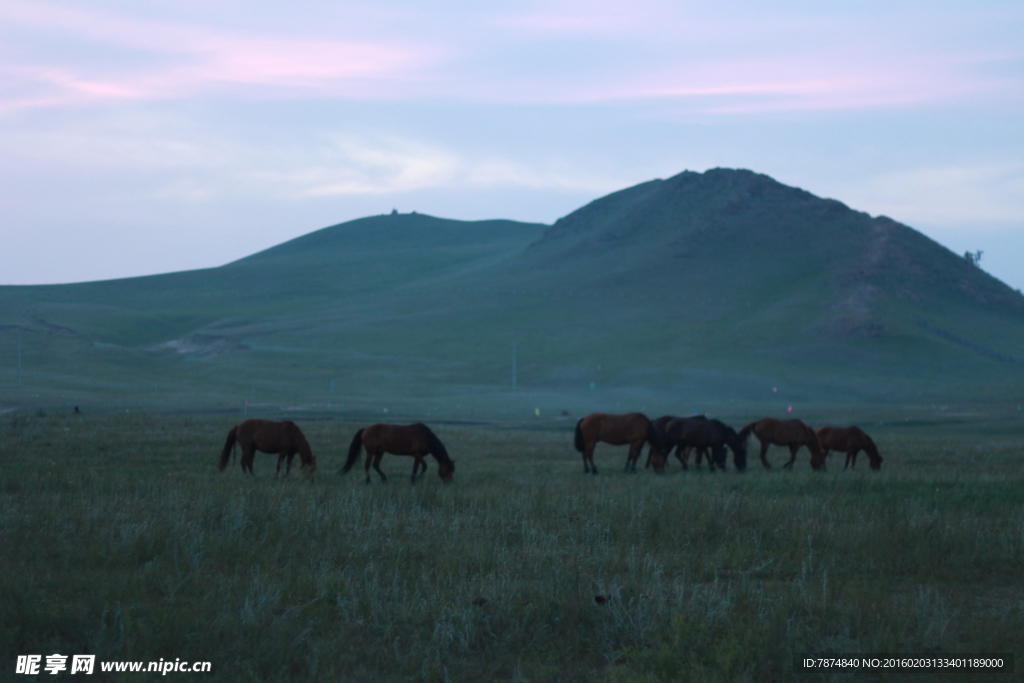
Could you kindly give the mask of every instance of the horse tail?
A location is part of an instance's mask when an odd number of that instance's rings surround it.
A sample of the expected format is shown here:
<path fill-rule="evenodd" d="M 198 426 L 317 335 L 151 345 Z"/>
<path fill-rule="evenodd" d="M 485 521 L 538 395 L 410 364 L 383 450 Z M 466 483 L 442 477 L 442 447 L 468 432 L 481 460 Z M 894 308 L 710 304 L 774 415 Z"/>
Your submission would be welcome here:
<path fill-rule="evenodd" d="M 362 448 L 362 436 L 365 429 L 359 429 L 354 436 L 350 445 L 347 459 L 340 473 L 347 473 L 355 463 L 359 455 Z"/>
<path fill-rule="evenodd" d="M 738 438 L 743 441 L 747 440 L 750 434 L 753 430 L 757 422 L 755 421 L 748 424 L 741 429 L 738 433 Z"/>
<path fill-rule="evenodd" d="M 574 444 L 576 450 L 582 453 L 585 451 L 585 443 L 581 427 L 582 417 L 576 424 L 574 436 Z"/>
<path fill-rule="evenodd" d="M 227 435 L 226 441 L 222 452 L 218 466 L 218 471 L 224 471 L 228 463 L 230 457 L 235 445 L 236 439 L 236 434 L 237 426 L 231 428 Z"/>
<path fill-rule="evenodd" d="M 446 462 L 451 463 L 454 470 L 454 463 L 452 462 L 444 445 L 432 430 L 424 425 L 426 432 L 426 439 L 433 455 L 438 462 Z"/>

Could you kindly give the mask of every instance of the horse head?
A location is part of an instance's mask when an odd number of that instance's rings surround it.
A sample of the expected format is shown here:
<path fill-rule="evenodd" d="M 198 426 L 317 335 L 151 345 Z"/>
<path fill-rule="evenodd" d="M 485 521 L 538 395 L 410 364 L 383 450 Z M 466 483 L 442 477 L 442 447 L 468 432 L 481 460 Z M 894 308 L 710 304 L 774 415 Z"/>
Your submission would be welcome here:
<path fill-rule="evenodd" d="M 811 452 L 811 461 L 812 469 L 816 471 L 826 471 L 826 464 L 821 443 L 817 434 L 813 429 L 808 426 L 806 430 L 807 436 L 807 444 L 808 448 Z"/>
<path fill-rule="evenodd" d="M 671 449 L 666 449 L 660 446 L 651 442 L 649 454 L 649 463 L 657 475 L 663 475 L 665 471 L 665 467 L 668 457 L 668 453 Z"/>
<path fill-rule="evenodd" d="M 453 479 L 455 468 L 455 464 L 453 460 L 449 459 L 438 464 L 438 472 L 440 477 L 444 483 L 450 483 Z"/>
<path fill-rule="evenodd" d="M 303 462 L 300 469 L 304 471 L 306 480 L 313 482 L 315 473 L 317 468 L 317 463 L 315 455 L 310 452 L 308 462 Z"/>
<path fill-rule="evenodd" d="M 869 465 L 872 470 L 880 471 L 883 460 L 882 456 L 878 453 L 877 448 L 866 449 L 869 459 Z M 875 446 L 872 442 L 870 446 Z"/>

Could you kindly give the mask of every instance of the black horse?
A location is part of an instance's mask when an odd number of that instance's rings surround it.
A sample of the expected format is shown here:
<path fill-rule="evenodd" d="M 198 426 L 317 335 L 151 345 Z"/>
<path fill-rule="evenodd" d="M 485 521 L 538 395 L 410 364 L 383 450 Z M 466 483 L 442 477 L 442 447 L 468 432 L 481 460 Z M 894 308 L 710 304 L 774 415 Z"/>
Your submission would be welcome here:
<path fill-rule="evenodd" d="M 710 419 L 701 415 L 685 418 L 679 418 L 669 421 L 664 429 L 664 436 L 667 448 L 675 447 L 675 453 L 684 469 L 688 469 L 689 451 L 695 448 L 698 452 L 698 461 L 701 453 L 708 454 L 709 467 L 713 472 L 716 468 L 726 470 L 727 447 L 732 451 L 734 464 L 738 471 L 746 470 L 746 442 L 740 438 L 735 430 L 717 419 Z"/>

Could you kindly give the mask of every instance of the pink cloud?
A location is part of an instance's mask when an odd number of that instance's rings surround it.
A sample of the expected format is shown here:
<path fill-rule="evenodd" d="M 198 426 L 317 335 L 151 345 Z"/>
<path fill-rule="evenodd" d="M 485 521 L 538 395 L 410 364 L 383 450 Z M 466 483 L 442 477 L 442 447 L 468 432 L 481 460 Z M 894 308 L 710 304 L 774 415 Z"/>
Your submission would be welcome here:
<path fill-rule="evenodd" d="M 82 40 L 99 41 L 111 46 L 150 53 L 155 59 L 140 58 L 133 63 L 87 62 L 54 66 L 48 63 L 0 67 L 0 73 L 22 94 L 0 99 L 0 109 L 89 101 L 181 97 L 237 86 L 254 86 L 315 95 L 343 95 L 352 96 L 385 95 L 444 58 L 443 51 L 433 47 L 368 40 L 334 40 L 248 36 L 201 27 L 126 19 L 44 5 L 13 3 L 0 6 L 0 18 L 50 32 L 67 33 Z"/>

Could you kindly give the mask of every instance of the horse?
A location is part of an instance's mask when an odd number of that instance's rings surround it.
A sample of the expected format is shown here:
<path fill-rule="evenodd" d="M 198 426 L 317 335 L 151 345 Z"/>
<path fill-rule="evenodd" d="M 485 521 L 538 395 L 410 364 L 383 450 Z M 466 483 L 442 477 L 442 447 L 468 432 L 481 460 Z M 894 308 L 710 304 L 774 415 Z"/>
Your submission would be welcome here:
<path fill-rule="evenodd" d="M 625 467 L 626 472 L 636 472 L 636 462 L 645 443 L 649 443 L 656 456 L 651 460 L 655 470 L 658 474 L 664 473 L 664 446 L 662 437 L 646 416 L 640 413 L 616 414 L 592 413 L 579 420 L 575 429 L 574 440 L 575 448 L 582 454 L 585 473 L 599 473 L 593 460 L 593 452 L 599 440 L 614 445 L 630 445 Z"/>
<path fill-rule="evenodd" d="M 305 478 L 312 482 L 316 467 L 316 459 L 305 436 L 296 424 L 290 421 L 279 422 L 256 419 L 249 419 L 231 428 L 228 433 L 218 466 L 219 471 L 224 471 L 237 443 L 242 449 L 241 464 L 243 471 L 254 475 L 253 464 L 256 451 L 279 454 L 275 479 L 279 476 L 282 463 L 287 458 L 286 479 L 289 475 L 292 461 L 296 453 L 301 456 L 301 469 L 306 470 Z"/>
<path fill-rule="evenodd" d="M 871 469 L 880 471 L 882 459 L 875 444 L 871 438 L 857 426 L 851 426 L 846 428 L 826 426 L 815 431 L 823 450 L 822 457 L 826 457 L 832 449 L 846 453 L 846 460 L 843 469 L 855 468 L 856 456 L 860 450 L 864 450 L 868 455 Z"/>
<path fill-rule="evenodd" d="M 697 462 L 699 466 L 701 453 L 710 450 L 708 461 L 710 470 L 726 469 L 726 447 L 732 450 L 734 463 L 738 471 L 744 471 L 746 467 L 746 440 L 739 437 L 735 430 L 717 419 L 709 419 L 701 415 L 685 418 L 678 418 L 671 421 L 665 427 L 664 436 L 668 452 L 675 445 L 676 455 L 684 469 L 688 469 L 689 450 L 694 449 L 698 451 Z"/>
<path fill-rule="evenodd" d="M 696 450 L 695 464 L 699 466 L 701 462 L 702 458 L 706 458 L 711 462 L 707 448 L 702 446 L 695 446 L 683 443 L 671 444 L 666 440 L 666 451 L 665 455 L 666 461 L 673 447 L 675 447 L 675 454 L 682 464 L 684 469 L 687 469 L 690 452 Z M 707 417 L 703 415 L 697 415 L 686 418 L 681 418 L 676 416 L 664 415 L 651 422 L 665 441 L 666 430 L 667 426 L 674 420 L 679 419 L 698 419 L 703 420 Z M 646 466 L 650 467 L 652 451 L 649 451 Z"/>
<path fill-rule="evenodd" d="M 665 440 L 665 429 L 670 422 L 680 418 L 672 415 L 665 415 L 650 421 L 656 430 Z M 691 447 L 685 447 L 680 445 L 676 447 L 676 456 L 682 463 L 684 458 L 688 460 Z M 706 449 L 698 449 L 696 461 L 699 465 L 702 456 L 707 456 Z M 649 449 L 647 459 L 645 462 L 645 468 L 651 467 L 651 460 L 653 453 L 653 449 Z M 666 443 L 666 449 L 665 458 L 668 459 L 668 451 L 671 451 L 672 446 Z"/>
<path fill-rule="evenodd" d="M 792 468 L 798 449 L 806 445 L 811 454 L 811 465 L 814 470 L 825 470 L 825 462 L 818 437 L 810 426 L 798 419 L 780 420 L 773 418 L 762 418 L 743 427 L 738 434 L 739 439 L 746 440 L 752 431 L 761 443 L 760 457 L 765 469 L 772 467 L 765 456 L 770 444 L 789 446 L 791 457 L 783 468 Z"/>
<path fill-rule="evenodd" d="M 413 456 L 414 460 L 411 482 L 415 484 L 419 472 L 424 477 L 428 466 L 423 457 L 430 453 L 438 463 L 438 474 L 444 483 L 452 482 L 456 464 L 451 460 L 445 447 L 436 435 L 425 424 L 400 425 L 377 423 L 357 431 L 351 442 L 346 462 L 341 470 L 342 475 L 347 473 L 353 466 L 361 451 L 364 447 L 367 454 L 365 463 L 366 483 L 371 483 L 370 470 L 371 464 L 380 476 L 383 483 L 388 479 L 379 466 L 384 453 Z"/>

